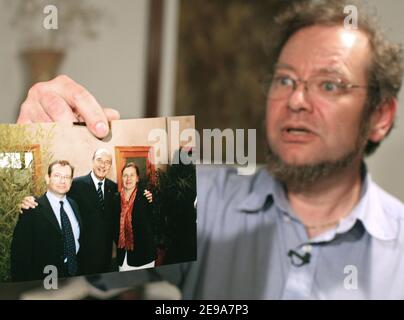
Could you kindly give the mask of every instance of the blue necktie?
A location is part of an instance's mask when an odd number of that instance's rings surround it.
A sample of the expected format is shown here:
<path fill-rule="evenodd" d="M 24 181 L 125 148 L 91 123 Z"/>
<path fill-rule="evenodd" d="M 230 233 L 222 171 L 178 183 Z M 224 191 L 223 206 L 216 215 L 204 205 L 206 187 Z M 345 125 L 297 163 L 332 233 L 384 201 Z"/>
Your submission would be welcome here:
<path fill-rule="evenodd" d="M 63 207 L 63 201 L 60 201 L 60 212 L 62 229 L 64 248 L 64 260 L 67 259 L 67 271 L 68 275 L 73 276 L 77 273 L 77 262 L 75 242 L 74 236 L 71 225 L 70 221 Z"/>
<path fill-rule="evenodd" d="M 98 182 L 97 197 L 98 195 L 99 202 L 102 209 L 103 211 L 104 209 L 104 198 L 102 190 L 102 186 L 103 182 Z"/>

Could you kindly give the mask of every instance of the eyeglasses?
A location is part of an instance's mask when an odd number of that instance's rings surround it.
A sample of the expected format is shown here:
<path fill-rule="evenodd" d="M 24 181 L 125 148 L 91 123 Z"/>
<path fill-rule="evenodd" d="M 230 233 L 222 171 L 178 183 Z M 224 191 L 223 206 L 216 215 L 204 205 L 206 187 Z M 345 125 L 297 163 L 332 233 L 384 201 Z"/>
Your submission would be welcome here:
<path fill-rule="evenodd" d="M 59 174 L 55 174 L 50 177 L 55 180 L 61 181 L 66 180 L 64 181 L 70 182 L 72 178 L 73 177 L 69 176 L 65 175 L 65 176 Z"/>
<path fill-rule="evenodd" d="M 112 162 L 109 160 L 104 160 L 106 161 L 101 160 L 103 159 L 97 158 L 94 160 L 98 163 L 96 164 L 103 165 L 106 167 L 108 167 L 112 165 Z"/>
<path fill-rule="evenodd" d="M 269 92 L 269 98 L 273 100 L 289 98 L 296 89 L 300 83 L 304 85 L 304 89 L 311 98 L 320 98 L 329 101 L 334 101 L 343 96 L 349 93 L 351 89 L 366 88 L 367 86 L 358 85 L 344 82 L 338 78 L 330 76 L 317 76 L 307 80 L 295 79 L 287 75 L 278 74 L 274 76 Z"/>

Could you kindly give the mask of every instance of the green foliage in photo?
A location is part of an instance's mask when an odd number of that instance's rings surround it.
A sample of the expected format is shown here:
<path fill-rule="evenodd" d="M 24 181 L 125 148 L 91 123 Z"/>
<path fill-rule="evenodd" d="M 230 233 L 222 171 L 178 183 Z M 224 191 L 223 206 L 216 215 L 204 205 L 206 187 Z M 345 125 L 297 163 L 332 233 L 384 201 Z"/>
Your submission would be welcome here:
<path fill-rule="evenodd" d="M 13 125 L 0 125 L 0 235 L 0 282 L 10 281 L 10 248 L 14 228 L 18 219 L 19 211 L 19 207 L 24 197 L 30 195 L 41 195 L 46 189 L 45 183 L 43 178 L 46 172 L 51 156 L 49 149 L 52 137 L 51 130 L 45 130 L 40 127 L 33 130 L 27 126 Z M 40 145 L 35 141 L 43 141 Z M 36 147 L 36 154 L 34 151 Z"/>

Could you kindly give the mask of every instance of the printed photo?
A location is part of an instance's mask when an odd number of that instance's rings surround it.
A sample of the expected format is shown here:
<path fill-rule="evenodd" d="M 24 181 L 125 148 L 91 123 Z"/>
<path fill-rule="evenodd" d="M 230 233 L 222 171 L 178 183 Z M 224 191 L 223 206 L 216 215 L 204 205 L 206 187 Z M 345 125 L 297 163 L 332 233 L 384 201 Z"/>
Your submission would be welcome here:
<path fill-rule="evenodd" d="M 15 282 L 41 280 L 51 275 L 60 278 L 91 274 L 129 271 L 188 261 L 196 260 L 196 181 L 194 164 L 182 160 L 192 156 L 193 148 L 190 142 L 178 139 L 183 131 L 191 132 L 195 125 L 194 117 L 172 117 L 114 121 L 110 123 L 111 128 L 109 136 L 102 140 L 96 139 L 84 125 L 65 123 L 18 125 L 0 124 L 1 139 L 0 144 L 0 248 L 2 253 L 0 259 L 0 282 Z M 173 135 L 170 129 L 174 124 L 179 134 Z"/>

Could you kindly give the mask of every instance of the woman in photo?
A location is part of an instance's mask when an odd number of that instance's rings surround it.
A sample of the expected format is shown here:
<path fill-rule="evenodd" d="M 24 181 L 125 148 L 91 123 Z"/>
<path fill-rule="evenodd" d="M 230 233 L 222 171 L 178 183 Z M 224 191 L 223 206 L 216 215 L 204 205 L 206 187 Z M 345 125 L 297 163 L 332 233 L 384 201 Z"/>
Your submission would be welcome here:
<path fill-rule="evenodd" d="M 128 271 L 153 267 L 155 266 L 156 252 L 152 223 L 152 210 L 151 205 L 143 194 L 144 189 L 139 183 L 139 169 L 135 163 L 130 162 L 126 164 L 122 170 L 122 182 L 123 186 L 121 190 L 117 195 L 115 202 L 115 240 L 117 247 L 117 260 L 119 267 L 119 271 Z"/>

